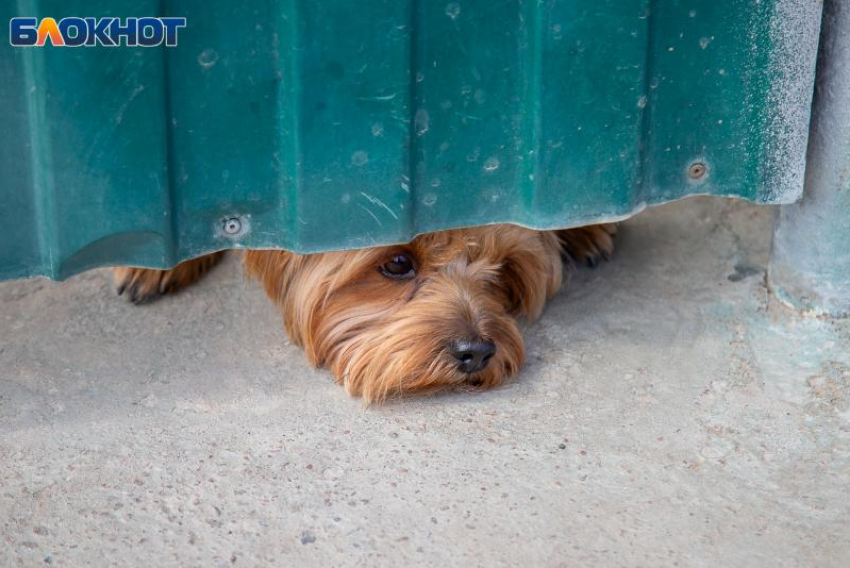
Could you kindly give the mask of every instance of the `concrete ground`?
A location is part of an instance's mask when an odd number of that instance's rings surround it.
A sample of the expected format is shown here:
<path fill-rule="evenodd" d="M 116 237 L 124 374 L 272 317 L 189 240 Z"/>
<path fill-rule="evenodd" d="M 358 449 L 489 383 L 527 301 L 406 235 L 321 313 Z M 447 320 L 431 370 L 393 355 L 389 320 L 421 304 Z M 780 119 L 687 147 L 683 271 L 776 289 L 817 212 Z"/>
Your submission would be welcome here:
<path fill-rule="evenodd" d="M 850 547 L 850 322 L 807 318 L 775 302 L 764 285 L 773 210 L 724 200 L 695 199 L 651 210 L 623 224 L 615 260 L 595 270 L 581 270 L 526 333 L 529 361 L 515 383 L 485 394 L 455 393 L 366 409 L 336 386 L 328 373 L 309 368 L 298 349 L 286 342 L 276 313 L 257 286 L 245 283 L 234 258 L 186 293 L 138 308 L 115 296 L 107 271 L 93 271 L 61 284 L 38 280 L 0 284 L 0 566 L 417 566 L 849 566 Z"/>

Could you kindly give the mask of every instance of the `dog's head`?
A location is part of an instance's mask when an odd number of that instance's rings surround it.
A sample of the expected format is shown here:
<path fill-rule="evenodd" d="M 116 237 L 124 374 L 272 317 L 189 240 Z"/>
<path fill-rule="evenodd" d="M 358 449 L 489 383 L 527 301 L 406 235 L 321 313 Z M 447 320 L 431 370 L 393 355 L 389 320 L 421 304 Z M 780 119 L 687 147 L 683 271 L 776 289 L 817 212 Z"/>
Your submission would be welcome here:
<path fill-rule="evenodd" d="M 328 367 L 351 394 L 362 395 L 366 402 L 380 401 L 393 393 L 430 390 L 463 385 L 486 387 L 496 385 L 516 372 L 523 360 L 523 342 L 515 321 L 517 317 L 535 318 L 549 297 L 560 287 L 563 270 L 558 239 L 553 234 L 506 225 L 425 234 L 404 245 L 302 256 L 282 251 L 250 251 L 244 260 L 249 273 L 262 281 L 269 295 L 282 309 L 286 329 L 293 340 L 303 346 L 311 363 Z"/>

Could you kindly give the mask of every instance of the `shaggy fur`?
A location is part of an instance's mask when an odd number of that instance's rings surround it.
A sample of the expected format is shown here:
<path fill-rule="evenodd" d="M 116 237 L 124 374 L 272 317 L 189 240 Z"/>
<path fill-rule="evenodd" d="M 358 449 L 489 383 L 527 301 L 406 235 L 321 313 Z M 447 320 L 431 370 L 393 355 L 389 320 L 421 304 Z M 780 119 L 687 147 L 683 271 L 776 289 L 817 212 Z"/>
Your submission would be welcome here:
<path fill-rule="evenodd" d="M 523 343 L 516 319 L 534 320 L 561 285 L 566 264 L 575 261 L 595 266 L 600 258 L 608 259 L 613 249 L 614 224 L 543 233 L 509 224 L 425 234 L 404 245 L 302 256 L 284 251 L 253 250 L 246 253 L 243 261 L 248 274 L 261 282 L 272 301 L 279 306 L 287 333 L 293 341 L 303 347 L 311 364 L 328 368 L 350 394 L 362 396 L 367 404 L 401 393 L 426 392 L 466 385 L 483 389 L 498 385 L 516 373 L 524 358 Z M 195 281 L 221 258 L 221 252 L 182 263 L 169 271 L 121 268 L 114 271 L 119 293 L 130 289 L 130 299 L 135 302 L 172 292 Z M 484 342 L 496 348 L 482 368 L 464 372 L 452 347 L 458 340 Z M 402 279 L 389 276 L 381 268 L 400 255 L 412 262 L 414 271 Z"/>

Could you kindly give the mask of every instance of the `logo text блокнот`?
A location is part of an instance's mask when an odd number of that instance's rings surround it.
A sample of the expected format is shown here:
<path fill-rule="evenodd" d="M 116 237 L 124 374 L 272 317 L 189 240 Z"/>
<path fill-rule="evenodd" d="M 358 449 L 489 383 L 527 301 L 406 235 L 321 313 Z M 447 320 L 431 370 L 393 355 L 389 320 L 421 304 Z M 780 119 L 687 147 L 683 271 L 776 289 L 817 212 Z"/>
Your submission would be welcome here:
<path fill-rule="evenodd" d="M 48 43 L 57 47 L 67 47 L 102 46 L 109 47 L 128 46 L 153 47 L 163 45 L 170 47 L 176 46 L 178 42 L 178 29 L 187 26 L 185 17 L 139 17 L 118 18 L 114 17 L 93 18 L 67 17 L 57 21 L 53 18 L 15 17 L 10 20 L 10 42 L 13 47 L 41 47 Z"/>

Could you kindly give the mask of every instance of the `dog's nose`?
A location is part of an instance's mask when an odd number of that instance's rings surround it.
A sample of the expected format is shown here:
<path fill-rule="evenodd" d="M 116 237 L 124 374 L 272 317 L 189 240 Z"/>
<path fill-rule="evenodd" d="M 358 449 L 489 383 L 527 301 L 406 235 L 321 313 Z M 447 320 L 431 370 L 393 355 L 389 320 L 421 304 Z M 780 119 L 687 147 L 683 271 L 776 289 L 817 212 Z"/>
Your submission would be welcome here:
<path fill-rule="evenodd" d="M 492 341 L 479 339 L 466 339 L 454 341 L 451 347 L 451 354 L 458 360 L 458 369 L 463 372 L 469 374 L 478 372 L 484 369 L 492 358 L 496 351 L 496 346 Z"/>

